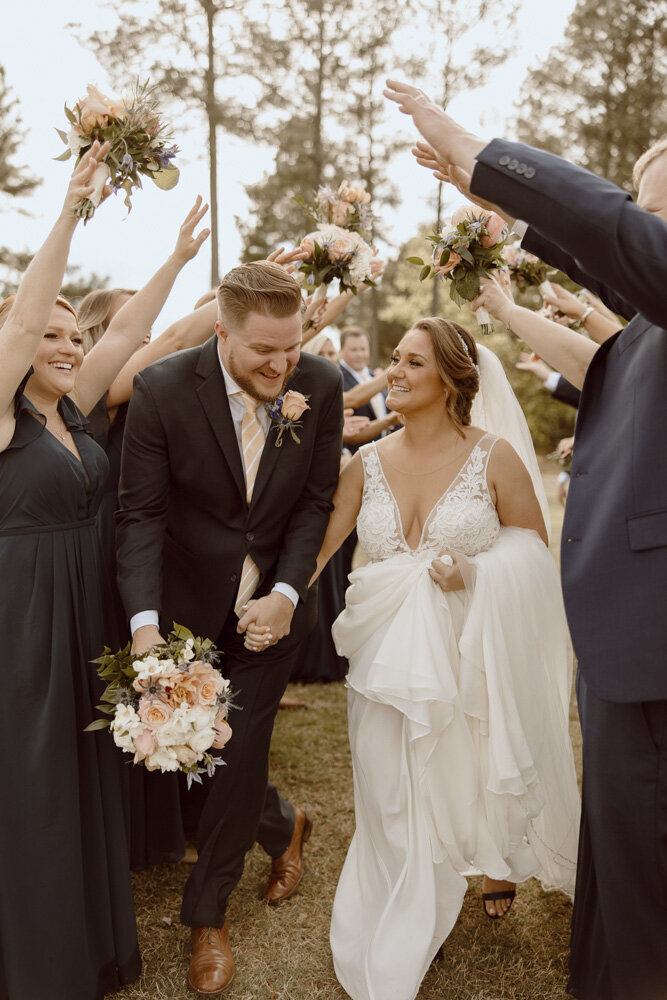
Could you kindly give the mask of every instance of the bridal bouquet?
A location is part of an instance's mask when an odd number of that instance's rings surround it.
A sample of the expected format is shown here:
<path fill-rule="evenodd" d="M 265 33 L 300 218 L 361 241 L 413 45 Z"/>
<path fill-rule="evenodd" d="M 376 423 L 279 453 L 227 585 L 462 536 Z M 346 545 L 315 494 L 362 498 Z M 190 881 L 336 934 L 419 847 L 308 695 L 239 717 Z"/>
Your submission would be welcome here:
<path fill-rule="evenodd" d="M 306 235 L 301 242 L 300 248 L 308 252 L 309 256 L 297 264 L 294 276 L 308 292 L 331 283 L 334 279 L 338 279 L 341 291 L 351 290 L 355 295 L 362 284 L 373 286 L 371 263 L 374 258 L 374 250 L 357 232 L 332 224 L 320 224 L 318 229 Z"/>
<path fill-rule="evenodd" d="M 88 85 L 86 96 L 80 99 L 71 109 L 65 105 L 65 113 L 70 124 L 69 131 L 55 129 L 68 149 L 56 159 L 65 161 L 75 154 L 77 163 L 97 138 L 101 143 L 108 141 L 111 148 L 103 163 L 99 164 L 93 178 L 94 192 L 77 205 L 77 214 L 86 221 L 91 218 L 100 202 L 105 185 L 110 183 L 114 192 L 125 191 L 124 204 L 131 210 L 131 195 L 135 188 L 142 188 L 141 174 L 151 178 L 160 189 L 169 190 L 178 183 L 179 171 L 172 162 L 179 150 L 170 140 L 168 126 L 161 121 L 152 87 L 137 82 L 131 97 L 119 100 L 107 97 L 92 85 Z"/>
<path fill-rule="evenodd" d="M 551 321 L 577 332 L 581 331 L 583 325 L 580 319 L 577 319 L 567 315 L 551 303 L 545 302 L 538 311 L 538 314 Z M 588 300 L 582 295 L 576 296 L 588 304 Z"/>
<path fill-rule="evenodd" d="M 370 206 L 371 196 L 362 184 L 343 181 L 336 189 L 328 185 L 319 187 L 314 201 L 310 206 L 301 198 L 295 199 L 317 225 L 317 229 L 306 235 L 301 242 L 300 249 L 306 250 L 309 256 L 297 265 L 295 275 L 307 292 L 328 285 L 335 279 L 339 280 L 341 291 L 351 290 L 355 295 L 362 284 L 374 286 L 371 262 L 375 259 L 376 249 L 372 246 L 374 217 Z"/>
<path fill-rule="evenodd" d="M 504 250 L 508 234 L 508 227 L 502 218 L 496 214 L 473 205 L 466 205 L 455 212 L 440 234 L 432 234 L 428 238 L 433 244 L 431 264 L 418 257 L 407 257 L 408 262 L 421 266 L 420 280 L 438 276 L 450 282 L 450 297 L 461 308 L 466 301 L 472 301 L 480 292 L 480 277 L 495 269 L 502 269 L 505 265 Z M 478 309 L 476 314 L 482 334 L 490 334 L 493 329 L 490 316 L 485 309 Z"/>
<path fill-rule="evenodd" d="M 115 743 L 121 750 L 133 754 L 133 764 L 143 764 L 150 771 L 184 771 L 189 788 L 193 781 L 201 783 L 201 774 L 212 775 L 223 762 L 208 751 L 224 747 L 232 733 L 226 717 L 233 705 L 229 681 L 223 678 L 214 665 L 220 655 L 210 640 L 195 638 L 189 630 L 175 624 L 164 645 L 156 646 L 141 656 L 132 655 L 128 646 L 114 654 L 108 648 L 93 662 L 98 664 L 98 674 L 107 684 L 98 709 L 112 718 L 97 720 L 89 725 L 86 732 L 109 727 Z"/>
<path fill-rule="evenodd" d="M 295 199 L 316 224 L 332 224 L 351 231 L 357 232 L 368 244 L 372 244 L 374 217 L 370 206 L 371 196 L 361 182 L 351 184 L 345 180 L 335 189 L 329 185 L 319 186 L 313 205 L 309 205 L 301 198 Z"/>
<path fill-rule="evenodd" d="M 506 245 L 504 253 L 505 259 L 510 273 L 510 277 L 520 291 L 530 287 L 540 287 L 547 279 L 547 265 L 536 256 L 515 245 Z"/>

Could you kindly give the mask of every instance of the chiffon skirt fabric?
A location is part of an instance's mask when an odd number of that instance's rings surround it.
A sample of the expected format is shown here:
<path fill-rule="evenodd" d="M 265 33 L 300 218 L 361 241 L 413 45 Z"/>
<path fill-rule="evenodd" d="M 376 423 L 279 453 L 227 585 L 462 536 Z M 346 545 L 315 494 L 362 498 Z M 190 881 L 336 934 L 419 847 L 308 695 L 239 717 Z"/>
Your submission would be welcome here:
<path fill-rule="evenodd" d="M 360 568 L 351 575 L 346 608 L 333 627 L 338 653 L 349 658 L 349 728 L 354 771 L 356 829 L 335 896 L 330 942 L 338 979 L 353 1000 L 414 1000 L 427 968 L 456 921 L 471 873 L 519 882 L 536 875 L 545 887 L 573 893 L 579 818 L 579 799 L 568 727 L 572 661 L 557 572 L 551 556 L 534 532 L 504 527 L 492 548 L 462 562 L 467 590 L 443 593 L 427 575 L 435 552 L 406 553 Z"/>

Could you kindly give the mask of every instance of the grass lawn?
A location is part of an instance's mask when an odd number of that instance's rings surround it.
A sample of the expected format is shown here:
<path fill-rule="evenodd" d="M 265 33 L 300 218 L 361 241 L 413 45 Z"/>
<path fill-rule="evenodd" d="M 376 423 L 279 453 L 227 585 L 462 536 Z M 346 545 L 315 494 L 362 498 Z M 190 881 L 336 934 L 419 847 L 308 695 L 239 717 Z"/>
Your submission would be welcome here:
<path fill-rule="evenodd" d="M 272 745 L 271 776 L 284 796 L 306 808 L 314 823 L 313 835 L 306 849 L 307 874 L 297 895 L 279 907 L 267 908 L 256 897 L 268 870 L 267 859 L 258 847 L 249 854 L 243 880 L 232 898 L 229 911 L 230 933 L 238 970 L 236 979 L 224 997 L 232 1000 L 345 1000 L 346 994 L 336 982 L 328 945 L 329 921 L 336 882 L 354 826 L 351 773 L 347 740 L 345 694 L 343 685 L 292 686 L 289 692 L 309 701 L 308 711 L 279 712 Z M 534 880 L 520 887 L 510 918 L 493 922 L 483 915 L 480 897 L 482 879 L 472 879 L 461 916 L 447 942 L 445 958 L 432 964 L 418 996 L 419 1000 L 564 1000 L 571 905 L 561 894 L 544 894 Z M 151 1000 L 193 997 L 186 982 L 190 933 L 178 923 L 181 893 L 189 871 L 188 865 L 158 866 L 133 878 L 145 973 L 140 982 L 116 995 L 124 1000 Z M 554 494 L 558 467 L 546 461 L 543 470 L 552 509 L 553 535 L 552 548 L 557 551 L 562 513 Z M 571 728 L 577 759 L 581 747 L 574 708 Z"/>

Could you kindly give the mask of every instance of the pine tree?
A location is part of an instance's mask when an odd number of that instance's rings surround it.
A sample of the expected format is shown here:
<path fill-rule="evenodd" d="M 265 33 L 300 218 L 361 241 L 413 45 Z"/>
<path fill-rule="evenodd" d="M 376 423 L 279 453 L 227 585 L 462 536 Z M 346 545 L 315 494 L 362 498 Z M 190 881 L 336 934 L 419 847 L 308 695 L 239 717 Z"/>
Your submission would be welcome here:
<path fill-rule="evenodd" d="M 521 91 L 517 132 L 521 140 L 567 157 L 630 190 L 633 164 L 644 150 L 667 131 L 667 21 L 663 2 L 656 0 L 633 2 L 626 0 L 578 0 L 567 25 L 564 41 L 552 50 L 543 64 L 529 73 Z"/>
<path fill-rule="evenodd" d="M 12 96 L 11 90 L 7 83 L 4 67 L 0 64 L 0 193 L 13 197 L 30 194 L 42 182 L 28 174 L 26 166 L 19 166 L 14 163 L 14 158 L 24 137 L 21 121 L 17 112 L 18 100 Z"/>

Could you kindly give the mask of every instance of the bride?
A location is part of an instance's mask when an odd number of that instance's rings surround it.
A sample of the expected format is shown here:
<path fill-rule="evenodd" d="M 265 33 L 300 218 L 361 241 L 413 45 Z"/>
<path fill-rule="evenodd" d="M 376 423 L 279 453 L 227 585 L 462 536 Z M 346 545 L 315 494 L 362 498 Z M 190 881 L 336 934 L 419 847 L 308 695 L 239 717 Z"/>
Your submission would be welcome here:
<path fill-rule="evenodd" d="M 536 875 L 545 887 L 573 892 L 579 803 L 568 723 L 572 660 L 556 568 L 547 548 L 546 499 L 527 426 L 497 358 L 461 327 L 438 317 L 418 321 L 399 342 L 388 373 L 388 406 L 402 415 L 404 428 L 384 439 L 364 446 L 342 472 L 327 533 L 318 561 L 318 574 L 355 525 L 371 563 L 351 573 L 345 607 L 332 629 L 339 654 L 349 659 L 349 729 L 354 772 L 356 827 L 336 893 L 330 930 L 336 976 L 353 1000 L 413 1000 L 431 961 L 457 921 L 470 874 L 485 874 L 483 906 L 489 918 L 505 917 L 514 897 L 514 885 Z"/>

